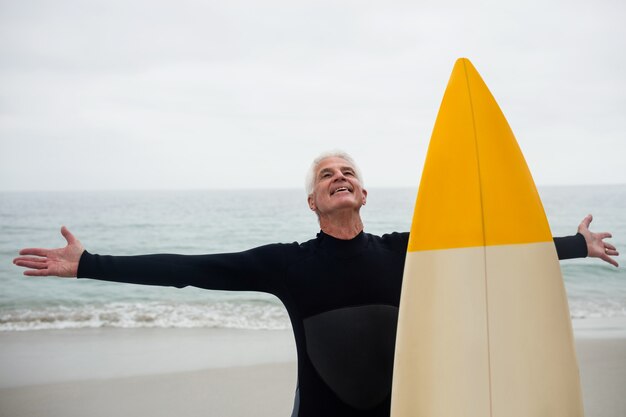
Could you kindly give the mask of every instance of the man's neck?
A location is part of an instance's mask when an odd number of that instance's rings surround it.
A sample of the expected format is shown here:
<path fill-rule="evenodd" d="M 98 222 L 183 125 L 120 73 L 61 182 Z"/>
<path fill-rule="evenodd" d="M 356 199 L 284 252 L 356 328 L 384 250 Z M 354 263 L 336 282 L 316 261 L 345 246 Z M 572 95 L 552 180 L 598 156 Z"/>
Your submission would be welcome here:
<path fill-rule="evenodd" d="M 346 215 L 334 215 L 331 217 L 321 215 L 319 219 L 321 229 L 324 233 L 338 239 L 345 240 L 350 240 L 357 236 L 364 229 L 363 224 L 359 214 L 350 213 L 346 213 Z"/>

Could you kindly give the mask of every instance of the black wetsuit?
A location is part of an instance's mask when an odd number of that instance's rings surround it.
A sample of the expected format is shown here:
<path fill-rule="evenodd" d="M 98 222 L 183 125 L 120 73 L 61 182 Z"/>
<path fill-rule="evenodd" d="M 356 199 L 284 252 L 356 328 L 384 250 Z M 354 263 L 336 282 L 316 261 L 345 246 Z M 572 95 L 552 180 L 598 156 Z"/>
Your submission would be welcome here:
<path fill-rule="evenodd" d="M 298 355 L 298 387 L 293 416 L 305 417 L 360 416 L 389 416 L 396 324 L 408 233 L 395 233 L 378 236 L 362 233 L 351 240 L 339 240 L 320 232 L 316 238 L 304 243 L 273 244 L 238 253 L 206 255 L 183 255 L 101 256 L 84 253 L 80 260 L 78 276 L 121 282 L 182 287 L 189 286 L 210 289 L 260 291 L 274 294 L 284 303 L 292 323 Z M 576 236 L 554 239 L 560 259 L 586 256 L 587 252 L 584 237 Z"/>

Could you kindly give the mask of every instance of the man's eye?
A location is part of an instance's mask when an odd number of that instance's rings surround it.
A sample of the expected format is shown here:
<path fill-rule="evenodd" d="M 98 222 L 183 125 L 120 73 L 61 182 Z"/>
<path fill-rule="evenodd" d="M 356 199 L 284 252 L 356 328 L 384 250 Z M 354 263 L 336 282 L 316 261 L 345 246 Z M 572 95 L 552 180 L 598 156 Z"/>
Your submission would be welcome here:
<path fill-rule="evenodd" d="M 346 171 L 345 170 L 344 175 L 354 176 L 354 172 L 352 171 Z"/>

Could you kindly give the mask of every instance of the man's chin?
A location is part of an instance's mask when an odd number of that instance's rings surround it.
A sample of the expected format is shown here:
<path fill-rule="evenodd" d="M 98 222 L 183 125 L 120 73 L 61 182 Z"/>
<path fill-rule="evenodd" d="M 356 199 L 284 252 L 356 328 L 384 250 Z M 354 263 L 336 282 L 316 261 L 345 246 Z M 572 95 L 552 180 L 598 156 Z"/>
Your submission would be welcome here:
<path fill-rule="evenodd" d="M 356 201 L 352 198 L 353 199 L 345 199 L 338 201 L 334 201 L 334 203 L 330 208 L 334 211 L 339 210 L 343 210 L 356 209 L 357 210 L 363 205 Z"/>

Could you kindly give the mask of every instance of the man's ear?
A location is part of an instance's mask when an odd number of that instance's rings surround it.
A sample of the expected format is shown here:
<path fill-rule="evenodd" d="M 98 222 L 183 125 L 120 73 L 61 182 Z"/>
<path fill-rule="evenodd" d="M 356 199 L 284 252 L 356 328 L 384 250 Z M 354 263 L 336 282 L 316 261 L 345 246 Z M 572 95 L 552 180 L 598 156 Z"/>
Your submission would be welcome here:
<path fill-rule="evenodd" d="M 363 189 L 362 192 L 363 196 L 362 201 L 362 205 L 365 205 L 366 204 L 367 196 L 367 190 Z"/>
<path fill-rule="evenodd" d="M 314 197 L 313 199 L 313 194 L 310 194 L 307 199 L 308 204 L 310 208 L 312 211 L 316 211 L 316 207 Z"/>

